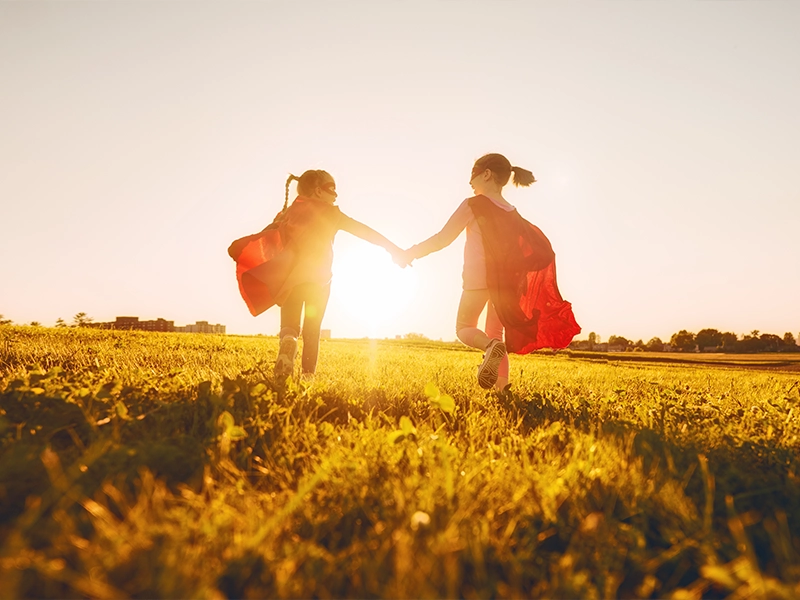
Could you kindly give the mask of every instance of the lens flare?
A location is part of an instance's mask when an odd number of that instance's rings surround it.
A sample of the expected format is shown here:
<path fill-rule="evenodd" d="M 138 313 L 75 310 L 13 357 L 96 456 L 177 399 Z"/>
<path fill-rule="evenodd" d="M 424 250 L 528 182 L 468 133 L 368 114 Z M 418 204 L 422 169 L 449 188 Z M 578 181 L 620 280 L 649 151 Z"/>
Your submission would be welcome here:
<path fill-rule="evenodd" d="M 393 263 L 389 254 L 383 249 L 372 246 L 367 246 L 354 251 L 337 254 L 333 268 L 332 299 L 342 306 L 352 319 L 366 326 L 373 336 L 379 327 L 395 318 L 408 306 L 416 293 L 417 281 L 413 266 L 402 269 Z"/>

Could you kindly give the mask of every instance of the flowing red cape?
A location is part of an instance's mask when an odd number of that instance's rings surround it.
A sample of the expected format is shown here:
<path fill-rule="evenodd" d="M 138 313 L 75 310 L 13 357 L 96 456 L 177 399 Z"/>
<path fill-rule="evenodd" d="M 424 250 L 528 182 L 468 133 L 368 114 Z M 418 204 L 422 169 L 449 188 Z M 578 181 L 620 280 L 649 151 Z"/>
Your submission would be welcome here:
<path fill-rule="evenodd" d="M 235 240 L 229 247 L 228 253 L 236 262 L 236 274 L 240 292 L 251 314 L 257 316 L 272 306 L 282 304 L 292 287 L 302 280 L 330 279 L 330 270 L 333 258 L 332 244 L 342 214 L 337 206 L 321 201 L 298 196 L 292 204 L 277 215 L 271 224 L 259 233 Z"/>
<path fill-rule="evenodd" d="M 228 253 L 236 262 L 236 275 L 241 295 L 252 315 L 256 316 L 276 304 L 294 263 L 292 252 L 286 248 L 276 221 L 259 233 L 235 240 L 228 249 Z"/>
<path fill-rule="evenodd" d="M 539 228 L 522 218 L 516 210 L 505 211 L 483 196 L 470 198 L 469 203 L 480 228 L 485 250 L 487 266 L 487 282 L 491 300 L 505 329 L 505 342 L 509 352 L 524 354 L 543 348 L 561 349 L 566 347 L 581 330 L 573 315 L 571 304 L 563 299 L 558 289 L 556 279 L 555 255 L 548 239 Z"/>

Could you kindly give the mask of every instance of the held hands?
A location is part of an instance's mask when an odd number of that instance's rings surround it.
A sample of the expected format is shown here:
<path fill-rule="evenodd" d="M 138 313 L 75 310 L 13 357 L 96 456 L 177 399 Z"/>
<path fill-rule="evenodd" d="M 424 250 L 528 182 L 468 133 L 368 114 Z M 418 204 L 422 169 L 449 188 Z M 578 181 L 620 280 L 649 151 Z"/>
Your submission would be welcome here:
<path fill-rule="evenodd" d="M 402 250 L 399 247 L 391 251 L 392 258 L 393 262 L 402 268 L 412 265 L 411 264 L 414 259 L 414 257 L 409 250 Z"/>

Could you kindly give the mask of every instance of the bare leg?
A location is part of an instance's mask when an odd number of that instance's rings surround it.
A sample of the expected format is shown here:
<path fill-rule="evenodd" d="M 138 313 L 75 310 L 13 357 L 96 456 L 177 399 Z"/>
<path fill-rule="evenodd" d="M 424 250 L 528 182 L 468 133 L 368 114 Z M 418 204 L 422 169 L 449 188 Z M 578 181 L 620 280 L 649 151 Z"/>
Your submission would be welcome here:
<path fill-rule="evenodd" d="M 485 350 L 491 340 L 483 331 L 477 328 L 478 319 L 482 311 L 489 299 L 488 290 L 463 290 L 458 310 L 456 329 L 457 335 L 460 341 L 466 345 L 483 350 Z"/>
<path fill-rule="evenodd" d="M 485 389 L 493 387 L 497 389 L 502 389 L 508 384 L 508 358 L 502 343 L 503 335 L 503 328 L 490 301 L 488 289 L 480 290 L 464 290 L 459 305 L 456 330 L 458 338 L 466 345 L 484 350 L 484 361 L 478 369 L 478 384 Z M 487 332 L 478 329 L 477 323 L 481 313 L 488 302 L 489 306 L 487 314 Z"/>
<path fill-rule="evenodd" d="M 486 332 L 488 337 L 502 340 L 504 329 L 493 303 L 489 301 L 486 320 Z M 509 377 L 509 361 L 508 354 L 505 354 L 498 368 L 498 378 L 494 389 L 502 390 L 508 385 Z"/>

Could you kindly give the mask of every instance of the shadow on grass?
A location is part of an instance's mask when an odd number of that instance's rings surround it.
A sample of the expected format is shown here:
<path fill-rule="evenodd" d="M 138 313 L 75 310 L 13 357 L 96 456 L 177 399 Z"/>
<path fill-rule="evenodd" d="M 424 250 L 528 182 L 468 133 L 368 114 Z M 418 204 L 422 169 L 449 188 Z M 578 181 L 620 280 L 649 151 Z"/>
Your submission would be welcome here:
<path fill-rule="evenodd" d="M 724 560 L 732 560 L 741 553 L 741 540 L 733 540 L 730 521 L 744 515 L 745 533 L 762 570 L 770 575 L 778 576 L 777 568 L 786 557 L 776 550 L 775 523 L 784 520 L 787 531 L 800 532 L 800 457 L 796 449 L 745 440 L 737 443 L 729 439 L 714 443 L 700 437 L 693 440 L 677 439 L 673 432 L 640 426 L 630 421 L 597 419 L 589 403 L 568 406 L 550 401 L 539 393 L 529 400 L 512 393 L 499 395 L 498 401 L 512 419 L 519 419 L 527 431 L 558 421 L 583 432 L 614 439 L 622 447 L 629 448 L 632 457 L 641 459 L 645 470 L 655 474 L 660 469 L 672 477 L 683 481 L 685 494 L 700 508 L 704 505 L 710 484 L 713 495 L 713 529 L 730 543 L 719 549 Z M 667 548 L 672 544 L 660 538 L 656 528 L 645 522 L 638 522 L 639 529 L 648 533 L 648 545 Z M 800 554 L 800 538 L 795 537 L 790 553 Z M 698 466 L 701 461 L 706 463 L 710 480 Z M 650 519 L 644 514 L 629 518 L 640 521 Z M 697 575 L 689 570 L 684 578 L 690 580 Z"/>

